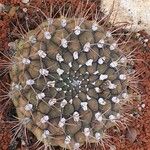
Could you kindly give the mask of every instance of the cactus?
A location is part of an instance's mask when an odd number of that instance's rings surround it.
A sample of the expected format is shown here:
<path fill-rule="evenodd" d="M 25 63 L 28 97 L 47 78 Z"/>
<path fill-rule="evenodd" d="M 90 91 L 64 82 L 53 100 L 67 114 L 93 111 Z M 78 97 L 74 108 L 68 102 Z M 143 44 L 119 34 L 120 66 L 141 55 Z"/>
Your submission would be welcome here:
<path fill-rule="evenodd" d="M 11 67 L 10 71 L 11 81 L 11 97 L 16 108 L 18 117 L 24 120 L 24 124 L 36 137 L 40 141 L 49 147 L 54 146 L 59 146 L 64 148 L 77 150 L 85 143 L 100 143 L 107 137 L 106 133 L 108 129 L 118 124 L 123 116 L 122 109 L 128 98 L 128 84 L 127 59 L 109 30 L 104 26 L 99 24 L 99 22 L 95 20 L 91 20 L 83 17 L 74 18 L 61 16 L 62 17 L 49 19 L 33 30 L 28 32 L 25 38 L 16 42 L 16 52 L 12 59 L 14 63 Z"/>

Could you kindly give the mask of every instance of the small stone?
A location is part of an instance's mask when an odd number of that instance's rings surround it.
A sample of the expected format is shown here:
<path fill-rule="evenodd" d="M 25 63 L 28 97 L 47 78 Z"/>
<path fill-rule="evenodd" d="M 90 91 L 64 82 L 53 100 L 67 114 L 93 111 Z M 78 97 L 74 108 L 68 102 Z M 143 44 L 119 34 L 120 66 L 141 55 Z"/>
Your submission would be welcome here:
<path fill-rule="evenodd" d="M 22 0 L 22 3 L 26 4 L 29 3 L 30 0 Z"/>

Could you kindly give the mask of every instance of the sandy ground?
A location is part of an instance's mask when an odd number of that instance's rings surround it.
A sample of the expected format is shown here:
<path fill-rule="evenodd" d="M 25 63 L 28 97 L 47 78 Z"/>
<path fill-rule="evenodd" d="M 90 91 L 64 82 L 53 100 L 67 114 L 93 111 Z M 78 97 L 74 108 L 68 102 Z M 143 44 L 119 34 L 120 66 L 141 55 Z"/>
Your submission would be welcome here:
<path fill-rule="evenodd" d="M 103 12 L 107 15 L 113 7 L 113 11 L 111 17 L 111 19 L 113 23 L 120 22 L 128 22 L 130 25 L 127 27 L 129 28 L 133 30 L 133 31 L 137 31 L 145 29 L 149 34 L 150 32 L 150 8 L 149 10 L 150 5 L 150 1 L 148 0 L 102 0 L 102 5 L 101 5 Z"/>

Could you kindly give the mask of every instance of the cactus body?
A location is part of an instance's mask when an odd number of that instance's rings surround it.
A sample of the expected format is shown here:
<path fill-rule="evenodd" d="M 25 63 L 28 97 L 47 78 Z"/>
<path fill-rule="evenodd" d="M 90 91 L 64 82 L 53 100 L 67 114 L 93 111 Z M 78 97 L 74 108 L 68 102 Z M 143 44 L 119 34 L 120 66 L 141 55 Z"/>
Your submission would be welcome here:
<path fill-rule="evenodd" d="M 105 131 L 115 125 L 116 120 L 120 119 L 122 104 L 124 104 L 125 94 L 127 94 L 127 84 L 126 67 L 123 61 L 123 56 L 111 34 L 102 26 L 100 26 L 94 21 L 87 20 L 82 18 L 55 18 L 51 23 L 45 22 L 40 25 L 34 30 L 28 33 L 25 39 L 19 41 L 14 59 L 14 64 L 11 69 L 10 73 L 12 82 L 12 99 L 17 111 L 18 116 L 23 119 L 28 119 L 26 126 L 36 137 L 46 145 L 53 146 L 58 145 L 65 148 L 72 149 L 77 149 L 86 142 L 93 143 L 98 143 L 101 139 L 105 138 Z"/>

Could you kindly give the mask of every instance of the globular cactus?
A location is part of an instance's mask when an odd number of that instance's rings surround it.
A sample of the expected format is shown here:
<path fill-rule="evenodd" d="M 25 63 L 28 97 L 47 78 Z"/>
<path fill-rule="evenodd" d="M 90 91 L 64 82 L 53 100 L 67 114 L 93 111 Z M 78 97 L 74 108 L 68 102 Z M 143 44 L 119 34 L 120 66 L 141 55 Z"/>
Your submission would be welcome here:
<path fill-rule="evenodd" d="M 43 142 L 46 146 L 60 146 L 64 148 L 77 150 L 85 143 L 101 143 L 106 136 L 106 131 L 117 124 L 121 120 L 123 106 L 128 96 L 128 88 L 127 59 L 122 51 L 118 46 L 111 33 L 105 26 L 100 26 L 96 20 L 90 20 L 83 17 L 74 18 L 64 17 L 52 18 L 44 22 L 35 29 L 28 32 L 25 38 L 19 41 L 16 45 L 16 53 L 12 59 L 14 63 L 11 68 L 10 73 L 12 83 L 11 84 L 11 97 L 15 106 L 19 118 L 24 121 L 24 125 L 35 135 L 38 140 Z"/>

